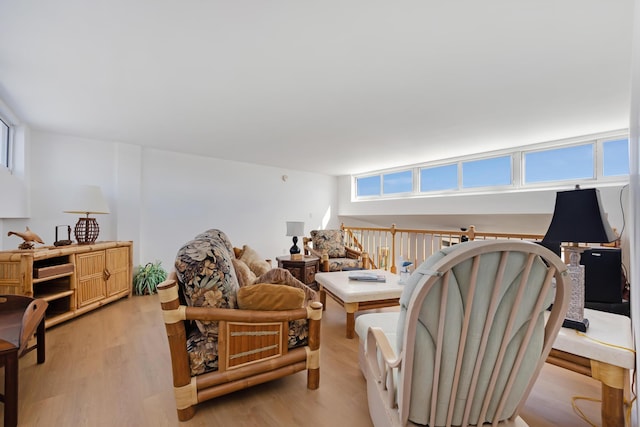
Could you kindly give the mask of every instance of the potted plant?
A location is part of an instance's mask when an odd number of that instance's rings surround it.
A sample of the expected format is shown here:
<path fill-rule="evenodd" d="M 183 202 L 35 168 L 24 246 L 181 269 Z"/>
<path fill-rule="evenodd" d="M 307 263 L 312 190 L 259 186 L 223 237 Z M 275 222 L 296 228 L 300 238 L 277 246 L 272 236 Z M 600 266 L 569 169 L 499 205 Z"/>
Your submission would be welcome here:
<path fill-rule="evenodd" d="M 134 291 L 136 295 L 153 294 L 157 292 L 157 285 L 166 279 L 167 273 L 161 266 L 161 261 L 148 262 L 145 266 L 139 266 L 134 273 L 133 281 Z"/>

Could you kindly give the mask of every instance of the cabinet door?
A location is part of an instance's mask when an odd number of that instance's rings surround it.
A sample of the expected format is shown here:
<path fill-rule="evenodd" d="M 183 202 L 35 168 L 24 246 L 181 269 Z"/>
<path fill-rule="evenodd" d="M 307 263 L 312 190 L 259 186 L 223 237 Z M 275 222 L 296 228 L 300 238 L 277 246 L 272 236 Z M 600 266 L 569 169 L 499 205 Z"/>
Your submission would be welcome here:
<path fill-rule="evenodd" d="M 314 284 L 315 282 L 315 276 L 318 271 L 318 267 L 317 263 L 312 263 L 314 264 L 308 265 L 305 268 L 305 278 L 304 283 L 308 285 L 310 284 Z"/>
<path fill-rule="evenodd" d="M 289 271 L 293 277 L 303 282 L 304 282 L 304 276 L 303 272 L 304 270 L 304 266 L 301 267 L 299 266 L 288 265 L 284 268 Z"/>
<path fill-rule="evenodd" d="M 77 305 L 79 308 L 90 303 L 106 298 L 106 283 L 104 278 L 105 268 L 105 251 L 97 251 L 95 252 L 76 254 L 77 293 Z"/>
<path fill-rule="evenodd" d="M 21 260 L 17 262 L 13 261 L 0 262 L 0 294 L 12 294 L 32 296 L 34 292 L 29 285 L 25 290 L 24 281 L 26 280 L 30 280 L 31 276 L 29 273 L 23 274 L 21 270 L 21 261 L 25 260 L 28 258 L 23 256 Z M 31 263 L 23 262 L 24 266 L 24 271 L 28 272 L 32 270 L 32 261 L 28 259 Z"/>
<path fill-rule="evenodd" d="M 106 283 L 108 296 L 123 292 L 130 293 L 132 285 L 130 279 L 130 247 L 119 247 L 119 248 L 106 249 L 106 273 L 107 279 Z"/>

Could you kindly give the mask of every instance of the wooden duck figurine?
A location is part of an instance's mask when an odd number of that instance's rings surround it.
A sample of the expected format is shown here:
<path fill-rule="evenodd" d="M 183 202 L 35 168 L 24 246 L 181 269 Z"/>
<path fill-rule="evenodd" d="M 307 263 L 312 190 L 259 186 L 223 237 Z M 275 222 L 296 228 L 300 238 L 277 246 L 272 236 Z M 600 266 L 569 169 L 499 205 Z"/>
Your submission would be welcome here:
<path fill-rule="evenodd" d="M 7 235 L 9 236 L 14 235 L 21 237 L 25 241 L 19 245 L 19 249 L 34 249 L 34 242 L 44 244 L 43 240 L 35 233 L 30 230 L 27 225 L 25 232 L 19 232 L 9 231 Z"/>

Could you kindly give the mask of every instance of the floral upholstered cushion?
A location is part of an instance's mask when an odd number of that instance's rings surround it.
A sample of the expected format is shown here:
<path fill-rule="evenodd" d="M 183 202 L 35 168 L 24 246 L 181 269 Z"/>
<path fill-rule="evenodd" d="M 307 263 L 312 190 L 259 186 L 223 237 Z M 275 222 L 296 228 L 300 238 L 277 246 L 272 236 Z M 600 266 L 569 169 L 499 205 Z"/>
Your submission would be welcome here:
<path fill-rule="evenodd" d="M 330 258 L 341 258 L 346 257 L 346 249 L 344 243 L 344 234 L 343 230 L 314 230 L 310 232 L 314 250 L 322 252 L 326 252 Z"/>
<path fill-rule="evenodd" d="M 175 263 L 177 277 L 187 305 L 197 307 L 235 308 L 237 291 L 239 287 L 238 282 L 232 262 L 233 249 L 226 235 L 221 230 L 210 230 L 199 235 L 193 240 L 185 244 L 178 252 Z M 217 338 L 218 330 L 217 322 L 208 322 L 196 321 L 198 328 L 202 333 L 211 335 Z"/>
<path fill-rule="evenodd" d="M 189 332 L 187 339 L 187 350 L 190 361 L 190 372 L 191 376 L 195 376 L 210 371 L 218 370 L 218 340 L 211 335 L 203 334 L 196 328 Z"/>
<path fill-rule="evenodd" d="M 217 229 L 210 229 L 206 231 L 197 235 L 194 239 L 195 240 L 206 238 L 220 239 L 230 254 L 234 254 L 234 249 L 230 241 L 224 232 Z"/>
<path fill-rule="evenodd" d="M 342 271 L 346 269 L 354 269 L 361 268 L 360 260 L 351 258 L 329 258 L 329 272 L 338 271 Z"/>

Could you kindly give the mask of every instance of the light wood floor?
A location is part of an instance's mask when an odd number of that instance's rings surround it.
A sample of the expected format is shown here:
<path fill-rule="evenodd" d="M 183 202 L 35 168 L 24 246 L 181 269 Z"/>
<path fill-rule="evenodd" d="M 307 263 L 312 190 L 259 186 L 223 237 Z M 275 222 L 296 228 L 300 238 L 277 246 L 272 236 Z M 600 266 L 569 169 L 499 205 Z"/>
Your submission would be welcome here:
<path fill-rule="evenodd" d="M 357 339 L 347 340 L 344 336 L 345 314 L 335 302 L 329 301 L 322 323 L 321 375 L 320 389 L 313 391 L 306 389 L 306 376 L 303 372 L 199 405 L 195 417 L 188 422 L 178 423 L 174 405 L 168 347 L 157 296 L 144 296 L 122 300 L 47 330 L 47 359 L 43 365 L 37 365 L 34 351 L 20 359 L 19 426 L 185 426 L 332 426 L 368 427 L 372 425 L 369 417 L 364 381 L 357 364 Z M 546 364 L 521 416 L 533 427 L 570 426 L 588 426 L 571 408 L 571 396 L 578 395 L 600 398 L 599 383 L 589 378 Z M 598 403 L 581 402 L 580 407 L 600 426 Z"/>

